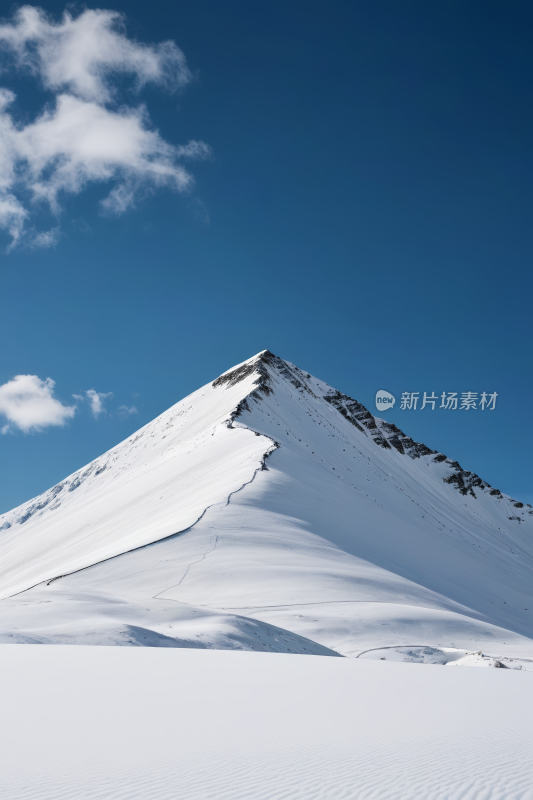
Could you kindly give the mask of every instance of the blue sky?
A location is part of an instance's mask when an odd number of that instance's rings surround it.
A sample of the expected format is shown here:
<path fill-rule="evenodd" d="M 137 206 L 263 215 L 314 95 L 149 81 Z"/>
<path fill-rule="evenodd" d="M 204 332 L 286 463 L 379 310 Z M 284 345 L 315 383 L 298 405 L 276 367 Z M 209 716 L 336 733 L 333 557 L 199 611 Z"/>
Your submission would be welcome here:
<path fill-rule="evenodd" d="M 121 40 L 137 81 L 117 64 L 91 89 L 75 75 L 67 85 L 64 65 L 53 71 L 58 48 L 50 22 L 60 23 L 65 5 L 48 2 L 42 42 L 50 44 L 45 63 L 4 37 L 0 86 L 16 95 L 6 106 L 18 154 L 9 190 L 26 216 L 16 247 L 6 229 L 0 231 L 0 407 L 12 414 L 4 387 L 18 375 L 36 376 L 31 386 L 53 415 L 52 398 L 75 410 L 59 424 L 42 424 L 39 430 L 0 416 L 0 500 L 0 513 L 45 490 L 226 369 L 266 347 L 364 403 L 375 414 L 375 392 L 499 392 L 495 411 L 400 410 L 399 403 L 385 415 L 412 437 L 447 454 L 514 498 L 533 503 L 529 411 L 532 393 L 531 270 L 532 109 L 531 96 L 533 10 L 529 3 L 323 2 L 154 2 L 85 6 L 89 9 L 107 8 L 127 14 Z M 58 144 L 59 95 L 67 95 L 74 115 L 83 103 L 108 124 L 129 119 L 126 135 L 144 136 L 144 154 L 126 168 L 119 166 L 104 180 L 92 161 L 83 180 L 72 166 L 71 136 Z M 145 43 L 173 76 L 150 79 L 138 43 Z M 172 50 L 157 47 L 169 39 L 184 53 L 186 67 Z M 91 411 L 90 390 L 102 395 L 100 414 Z M 6 186 L 9 169 L 0 151 L 0 178 Z M 155 178 L 153 164 L 169 173 L 164 181 Z M 176 150 L 193 140 L 196 151 Z M 20 20 L 6 17 L 4 25 L 20 26 Z"/>

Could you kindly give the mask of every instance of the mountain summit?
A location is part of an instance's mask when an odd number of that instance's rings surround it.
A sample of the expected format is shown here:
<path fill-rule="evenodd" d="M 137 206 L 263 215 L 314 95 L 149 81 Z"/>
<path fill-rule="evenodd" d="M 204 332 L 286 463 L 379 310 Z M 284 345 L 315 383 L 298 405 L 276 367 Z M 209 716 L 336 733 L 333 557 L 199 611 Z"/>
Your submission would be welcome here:
<path fill-rule="evenodd" d="M 392 424 L 373 416 L 364 406 L 266 349 L 190 395 L 120 444 L 39 497 L 0 517 L 0 640 L 240 648 L 322 653 L 445 663 L 486 659 L 479 651 L 490 650 L 511 664 L 524 666 L 533 653 L 533 513 L 451 459 L 415 441 Z"/>

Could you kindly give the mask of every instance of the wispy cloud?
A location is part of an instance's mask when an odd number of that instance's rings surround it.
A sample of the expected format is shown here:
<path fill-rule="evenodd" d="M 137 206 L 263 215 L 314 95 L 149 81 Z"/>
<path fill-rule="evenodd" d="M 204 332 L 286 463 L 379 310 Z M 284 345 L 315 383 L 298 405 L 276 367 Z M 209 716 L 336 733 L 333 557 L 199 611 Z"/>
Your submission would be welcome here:
<path fill-rule="evenodd" d="M 120 420 L 124 420 L 128 418 L 133 415 L 138 415 L 138 409 L 133 405 L 129 408 L 125 405 L 121 405 L 118 409 L 118 413 Z"/>
<path fill-rule="evenodd" d="M 1 429 L 2 435 L 17 429 L 26 433 L 40 431 L 51 426 L 62 426 L 75 415 L 76 406 L 66 406 L 53 396 L 55 383 L 50 377 L 43 381 L 37 375 L 17 375 L 9 381 L 0 386 L 0 414 L 6 418 L 7 422 Z"/>
<path fill-rule="evenodd" d="M 85 391 L 92 413 L 96 417 L 105 412 L 104 402 L 108 398 L 113 398 L 113 392 L 103 393 L 98 393 L 93 389 Z"/>
<path fill-rule="evenodd" d="M 204 225 L 208 226 L 210 223 L 210 219 L 209 214 L 205 205 L 200 198 L 195 198 L 187 205 L 192 211 L 193 215 L 196 220 Z"/>
<path fill-rule="evenodd" d="M 118 106 L 117 80 L 124 75 L 132 76 L 136 91 L 151 82 L 173 92 L 192 80 L 184 55 L 174 42 L 146 45 L 131 40 L 126 36 L 123 15 L 107 10 L 86 10 L 75 18 L 67 10 L 57 24 L 41 9 L 25 5 L 17 11 L 12 21 L 0 26 L 0 47 L 11 56 L 14 67 L 32 75 L 56 95 L 54 102 L 39 113 L 34 121 L 24 126 L 17 124 L 12 110 L 17 97 L 8 89 L 0 87 L 0 226 L 11 234 L 13 246 L 25 238 L 32 247 L 50 247 L 60 235 L 57 227 L 48 232 L 35 234 L 26 228 L 34 203 L 43 202 L 58 216 L 65 196 L 81 193 L 90 182 L 115 183 L 101 205 L 104 212 L 115 215 L 123 213 L 135 205 L 140 197 L 162 187 L 184 192 L 193 184 L 193 177 L 183 165 L 183 160 L 203 159 L 211 155 L 210 147 L 200 140 L 177 146 L 166 141 L 152 128 L 146 106 Z"/>
<path fill-rule="evenodd" d="M 88 223 L 81 217 L 80 218 L 71 220 L 71 224 L 81 232 L 85 234 L 92 235 L 92 229 Z"/>
<path fill-rule="evenodd" d="M 34 234 L 29 245 L 33 248 L 47 248 L 54 247 L 61 237 L 61 230 L 59 226 L 54 227 L 56 228 Z"/>

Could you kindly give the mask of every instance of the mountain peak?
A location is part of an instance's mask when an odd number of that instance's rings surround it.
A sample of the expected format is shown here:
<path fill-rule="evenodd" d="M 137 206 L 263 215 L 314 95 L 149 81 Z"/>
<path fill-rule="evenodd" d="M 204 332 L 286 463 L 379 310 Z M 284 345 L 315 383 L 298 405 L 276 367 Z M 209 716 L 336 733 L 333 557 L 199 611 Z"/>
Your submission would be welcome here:
<path fill-rule="evenodd" d="M 268 371 L 267 366 L 283 360 L 273 354 L 268 350 L 264 350 L 243 362 L 231 368 L 216 379 L 212 384 L 214 388 L 226 384 L 233 386 L 242 381 L 249 376 L 256 373 L 265 380 L 268 380 Z"/>
<path fill-rule="evenodd" d="M 280 358 L 268 350 L 264 350 L 254 356 L 250 359 L 225 372 L 212 383 L 213 389 L 225 385 L 234 386 L 242 382 L 251 375 L 256 375 L 258 379 L 254 383 L 254 389 L 251 394 L 258 393 L 271 394 L 273 382 L 277 377 L 289 381 L 294 387 L 304 389 L 313 394 L 308 382 L 311 377 L 309 373 L 305 373 L 294 365 Z"/>
<path fill-rule="evenodd" d="M 158 642 L 160 646 L 201 646 L 293 649 L 297 652 L 332 652 L 351 656 L 367 649 L 420 643 L 444 659 L 438 645 L 483 649 L 486 642 L 523 643 L 531 631 L 533 538 L 533 511 L 498 492 L 454 461 L 405 435 L 397 426 L 372 415 L 362 404 L 266 349 L 194 392 L 105 454 L 37 498 L 0 517 L 0 598 L 31 590 L 28 602 L 10 601 L 6 620 L 17 604 L 49 633 L 28 632 L 31 641 L 55 641 L 66 633 L 70 642 L 127 643 Z M 16 621 L 7 636 L 19 641 L 25 623 Z"/>
<path fill-rule="evenodd" d="M 372 415 L 362 404 L 266 349 L 229 370 L 183 400 L 105 454 L 38 497 L 0 517 L 0 591 L 4 596 L 168 537 L 194 526 L 210 506 L 229 502 L 229 498 L 257 479 L 257 474 L 278 462 L 282 451 L 301 464 L 301 476 L 319 467 L 331 469 L 331 475 L 346 488 L 348 505 L 354 501 L 351 492 L 360 493 L 375 479 L 367 477 L 368 464 L 380 465 L 377 474 L 399 474 L 397 485 L 405 480 L 426 483 L 431 475 L 432 492 L 447 492 L 445 503 L 455 504 L 454 496 L 476 502 L 483 497 L 484 512 L 499 518 L 495 530 L 519 528 L 533 514 L 527 507 L 508 498 L 444 455 L 410 438 L 396 426 Z"/>

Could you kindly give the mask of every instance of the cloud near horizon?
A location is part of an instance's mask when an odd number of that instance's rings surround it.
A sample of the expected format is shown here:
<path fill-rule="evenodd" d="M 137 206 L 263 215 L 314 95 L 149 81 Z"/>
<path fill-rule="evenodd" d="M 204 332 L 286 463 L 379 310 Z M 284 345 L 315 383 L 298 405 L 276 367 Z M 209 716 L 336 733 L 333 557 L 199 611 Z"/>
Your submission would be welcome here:
<path fill-rule="evenodd" d="M 105 413 L 104 401 L 108 398 L 113 398 L 113 392 L 102 393 L 98 393 L 93 388 L 85 392 L 92 412 L 95 417 L 98 417 L 101 413 Z"/>
<path fill-rule="evenodd" d="M 50 378 L 43 380 L 34 375 L 17 375 L 9 381 L 0 386 L 0 414 L 8 420 L 1 430 L 2 435 L 8 433 L 17 428 L 25 433 L 42 431 L 45 427 L 56 426 L 64 426 L 75 414 L 76 406 L 65 406 L 54 395 L 55 382 Z"/>
<path fill-rule="evenodd" d="M 205 159 L 211 155 L 211 148 L 202 141 L 191 141 L 183 146 L 166 142 L 152 126 L 145 104 L 136 106 L 118 105 L 117 78 L 130 75 L 137 91 L 150 83 L 175 92 L 193 79 L 184 55 L 173 41 L 147 46 L 126 36 L 123 14 L 108 10 L 85 10 L 75 18 L 67 10 L 57 24 L 40 8 L 25 6 L 17 11 L 10 23 L 0 24 L 0 47 L 15 68 L 35 77 L 45 89 L 53 91 L 55 98 L 27 125 L 17 124 L 13 111 L 17 96 L 9 89 L 0 87 L 0 226 L 12 236 L 11 248 L 24 241 L 33 248 L 54 246 L 61 234 L 59 227 L 36 233 L 28 225 L 34 207 L 44 203 L 58 217 L 64 197 L 81 193 L 89 183 L 113 183 L 109 193 L 100 203 L 104 214 L 119 215 L 133 207 L 141 196 L 163 187 L 182 192 L 190 188 L 195 180 L 182 164 L 183 160 Z"/>

